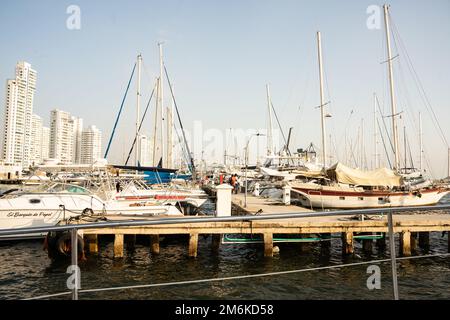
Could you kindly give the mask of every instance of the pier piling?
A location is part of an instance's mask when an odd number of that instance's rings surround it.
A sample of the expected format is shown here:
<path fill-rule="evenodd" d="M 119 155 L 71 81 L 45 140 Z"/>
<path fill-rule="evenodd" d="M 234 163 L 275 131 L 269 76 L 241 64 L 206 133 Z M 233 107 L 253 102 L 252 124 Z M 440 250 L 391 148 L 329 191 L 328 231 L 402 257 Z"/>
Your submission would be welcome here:
<path fill-rule="evenodd" d="M 88 235 L 84 235 L 84 239 L 86 239 L 88 246 L 87 245 L 89 253 L 93 254 L 97 254 L 99 252 L 98 243 L 98 235 L 94 234 L 90 234 Z"/>
<path fill-rule="evenodd" d="M 321 249 L 324 250 L 330 250 L 331 244 L 331 237 L 332 237 L 331 233 L 323 233 L 321 234 L 322 240 L 320 243 Z"/>
<path fill-rule="evenodd" d="M 429 243 L 430 233 L 428 232 L 419 232 L 419 247 L 423 249 L 428 250 L 429 248 Z"/>
<path fill-rule="evenodd" d="M 411 252 L 415 252 L 417 251 L 418 237 L 418 233 L 416 232 L 412 232 L 411 235 Z"/>
<path fill-rule="evenodd" d="M 376 244 L 378 251 L 384 251 L 386 248 L 386 233 L 382 233 L 382 238 L 380 238 L 376 240 Z"/>
<path fill-rule="evenodd" d="M 220 248 L 221 239 L 221 235 L 219 234 L 213 234 L 212 237 L 211 247 L 213 252 L 216 253 L 218 253 Z"/>
<path fill-rule="evenodd" d="M 351 254 L 353 254 L 354 250 L 353 241 L 353 232 L 343 232 L 342 235 L 342 250 L 344 255 Z"/>
<path fill-rule="evenodd" d="M 265 233 L 263 234 L 264 242 L 264 256 L 267 257 L 273 257 L 273 234 L 271 233 Z"/>
<path fill-rule="evenodd" d="M 132 251 L 135 249 L 136 239 L 136 235 L 130 234 L 131 235 L 126 235 L 124 239 L 125 239 L 126 247 L 127 250 Z"/>
<path fill-rule="evenodd" d="M 450 231 L 445 232 L 447 233 L 448 243 L 448 253 L 450 253 Z"/>
<path fill-rule="evenodd" d="M 403 256 L 411 256 L 411 232 L 409 231 L 405 231 L 401 233 L 400 241 L 400 245 L 401 251 Z"/>
<path fill-rule="evenodd" d="M 157 235 L 150 235 L 150 245 L 151 253 L 154 254 L 158 254 L 160 253 L 159 236 L 159 235 L 155 234 Z"/>
<path fill-rule="evenodd" d="M 373 247 L 373 239 L 364 239 L 363 238 L 362 243 L 363 252 L 370 254 L 372 253 Z"/>
<path fill-rule="evenodd" d="M 189 239 L 189 257 L 197 257 L 198 241 L 198 234 L 196 233 L 191 233 Z"/>
<path fill-rule="evenodd" d="M 115 234 L 114 243 L 114 258 L 123 258 L 124 254 L 124 235 L 122 234 Z"/>

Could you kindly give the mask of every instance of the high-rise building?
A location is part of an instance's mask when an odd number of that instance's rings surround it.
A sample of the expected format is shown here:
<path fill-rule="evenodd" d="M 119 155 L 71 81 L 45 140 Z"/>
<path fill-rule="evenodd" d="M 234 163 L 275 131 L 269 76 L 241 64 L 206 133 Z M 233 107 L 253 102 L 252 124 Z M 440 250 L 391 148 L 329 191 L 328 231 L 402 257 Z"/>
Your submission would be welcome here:
<path fill-rule="evenodd" d="M 36 86 L 37 72 L 31 68 L 29 63 L 22 61 L 17 63 L 15 73 L 15 79 L 7 80 L 4 124 L 2 146 L 2 158 L 5 163 L 13 163 L 22 164 L 25 168 L 30 164 L 31 154 L 31 137 L 32 123 L 33 103 Z"/>
<path fill-rule="evenodd" d="M 74 122 L 70 113 L 56 109 L 51 111 L 50 124 L 50 149 L 49 154 L 50 158 L 59 159 L 62 164 L 71 164 L 73 160 L 73 152 Z"/>
<path fill-rule="evenodd" d="M 42 163 L 42 138 L 43 122 L 41 117 L 37 115 L 33 114 L 32 116 L 31 129 L 31 137 L 30 160 L 30 164 L 35 165 Z"/>
<path fill-rule="evenodd" d="M 50 157 L 49 153 L 50 149 L 50 128 L 46 127 L 42 127 L 42 137 L 41 154 L 42 160 L 48 159 Z"/>
<path fill-rule="evenodd" d="M 151 147 L 152 147 L 151 140 L 148 135 L 139 135 L 138 144 L 139 144 L 138 155 L 139 164 L 142 166 L 152 166 Z"/>
<path fill-rule="evenodd" d="M 100 130 L 95 126 L 93 125 L 82 131 L 81 148 L 81 163 L 86 164 L 92 164 L 97 160 L 102 158 L 101 149 L 102 135 Z"/>
<path fill-rule="evenodd" d="M 72 163 L 77 164 L 81 163 L 81 149 L 82 139 L 83 123 L 83 119 L 72 116 L 73 126 L 73 137 L 72 144 L 73 142 L 72 149 Z"/>

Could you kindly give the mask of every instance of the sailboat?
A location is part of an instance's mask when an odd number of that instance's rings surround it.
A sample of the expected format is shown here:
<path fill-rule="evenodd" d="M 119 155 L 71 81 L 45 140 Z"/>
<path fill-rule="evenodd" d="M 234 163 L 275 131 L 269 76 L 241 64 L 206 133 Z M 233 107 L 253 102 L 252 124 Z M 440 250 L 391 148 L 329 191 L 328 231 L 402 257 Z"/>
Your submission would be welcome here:
<path fill-rule="evenodd" d="M 124 165 L 112 165 L 117 169 L 137 172 L 141 172 L 146 176 L 145 179 L 149 184 L 155 184 L 168 183 L 175 178 L 192 179 L 192 174 L 178 174 L 178 169 L 173 169 L 173 148 L 172 141 L 174 108 L 177 114 L 184 140 L 186 151 L 190 165 L 191 172 L 195 173 L 195 167 L 187 143 L 173 92 L 173 87 L 169 80 L 166 68 L 163 61 L 162 50 L 162 43 L 158 43 L 159 49 L 159 56 L 160 72 L 144 113 L 141 120 L 140 110 L 141 86 L 141 74 L 142 56 L 139 54 L 131 75 L 110 139 L 104 158 L 107 158 L 108 153 L 123 106 L 134 72 L 137 66 L 136 115 L 136 128 L 135 137 L 127 160 Z M 156 90 L 156 104 L 154 130 L 153 157 L 153 166 L 143 166 L 139 160 L 140 150 L 139 141 L 141 128 L 146 114 L 155 90 Z M 163 72 L 165 72 L 169 85 L 172 98 L 172 103 L 171 107 L 164 111 L 163 88 Z M 156 158 L 157 138 L 157 133 L 158 122 L 159 124 L 161 142 L 158 146 L 161 151 L 160 157 Z M 134 148 L 135 156 L 135 165 L 127 165 Z M 166 136 L 167 147 L 164 144 L 164 136 Z M 163 122 L 167 122 L 166 129 Z"/>
<path fill-rule="evenodd" d="M 349 209 L 431 205 L 435 204 L 450 192 L 448 188 L 432 184 L 425 187 L 418 185 L 405 184 L 404 180 L 399 171 L 400 167 L 398 143 L 398 136 L 396 122 L 396 107 L 394 91 L 392 60 L 390 42 L 388 6 L 384 4 L 384 13 L 387 44 L 388 66 L 392 115 L 392 126 L 394 145 L 395 166 L 393 170 L 382 168 L 370 171 L 365 171 L 350 168 L 338 163 L 327 169 L 326 164 L 326 147 L 325 138 L 323 78 L 321 42 L 320 32 L 317 33 L 320 84 L 322 143 L 322 151 L 324 164 L 323 171 L 323 176 L 308 182 L 289 182 L 293 192 L 297 194 L 300 202 L 304 206 L 314 208 L 333 208 Z"/>

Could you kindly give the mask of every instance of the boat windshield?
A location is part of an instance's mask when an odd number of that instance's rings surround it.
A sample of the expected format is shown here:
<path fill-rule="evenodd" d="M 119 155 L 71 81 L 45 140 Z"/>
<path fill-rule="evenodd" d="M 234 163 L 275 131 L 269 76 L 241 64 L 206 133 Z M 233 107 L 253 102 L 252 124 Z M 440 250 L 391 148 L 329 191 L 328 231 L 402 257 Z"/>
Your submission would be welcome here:
<path fill-rule="evenodd" d="M 55 184 L 47 190 L 47 192 L 58 193 L 82 193 L 87 194 L 85 193 L 90 193 L 88 190 L 80 186 L 67 184 Z"/>
<path fill-rule="evenodd" d="M 76 185 L 67 184 L 59 183 L 53 183 L 49 184 L 43 185 L 32 191 L 36 192 L 57 193 L 69 193 L 86 194 L 90 194 L 90 191 L 83 187 Z"/>

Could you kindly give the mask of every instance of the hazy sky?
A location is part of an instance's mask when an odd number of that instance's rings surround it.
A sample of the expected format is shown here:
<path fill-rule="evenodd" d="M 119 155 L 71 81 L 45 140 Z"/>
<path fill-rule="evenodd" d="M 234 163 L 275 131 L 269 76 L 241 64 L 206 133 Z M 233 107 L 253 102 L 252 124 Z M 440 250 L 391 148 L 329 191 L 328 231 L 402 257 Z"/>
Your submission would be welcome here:
<path fill-rule="evenodd" d="M 0 81 L 14 77 L 14 66 L 18 60 L 29 61 L 38 73 L 34 112 L 42 116 L 48 126 L 50 109 L 60 108 L 84 119 L 86 125 L 95 124 L 102 130 L 105 147 L 137 53 L 142 53 L 144 62 L 143 79 L 143 105 L 158 73 L 158 41 L 164 41 L 165 62 L 175 86 L 180 112 L 187 129 L 192 130 L 195 121 L 202 121 L 203 130 L 217 129 L 225 133 L 227 128 L 255 129 L 266 128 L 267 121 L 265 84 L 270 82 L 273 102 L 285 131 L 294 126 L 292 148 L 306 147 L 311 141 L 320 146 L 319 100 L 316 31 L 321 30 L 326 78 L 326 100 L 331 102 L 327 107 L 332 116 L 327 121 L 327 132 L 332 135 L 332 152 L 335 159 L 350 162 L 349 141 L 355 144 L 363 117 L 366 155 L 369 168 L 373 159 L 373 93 L 377 91 L 384 115 L 390 115 L 386 73 L 383 20 L 381 15 L 381 29 L 369 29 L 366 24 L 368 6 L 384 4 L 373 1 L 284 1 L 243 0 L 237 1 L 31 1 L 2 1 L 0 9 Z M 391 15 L 446 137 L 450 142 L 450 132 L 448 128 L 450 92 L 450 0 L 418 1 L 397 1 L 391 0 Z M 403 111 L 399 132 L 405 124 L 416 167 L 418 160 L 418 139 L 417 122 L 418 112 L 422 111 L 426 157 L 436 178 L 447 174 L 447 147 L 440 137 L 420 96 L 408 67 L 406 53 L 393 42 L 394 66 L 399 111 Z M 131 140 L 135 118 L 135 95 L 133 86 L 111 152 L 110 162 L 120 161 Z M 81 10 L 81 30 L 69 30 L 66 26 L 68 5 L 78 5 Z M 209 155 L 205 158 L 223 159 L 221 154 Z M 0 101 L 4 104 L 5 91 L 0 89 Z M 200 157 L 201 149 L 195 148 L 196 157 Z M 150 119 L 144 131 L 150 131 Z M 379 152 L 385 154 L 380 141 Z"/>

